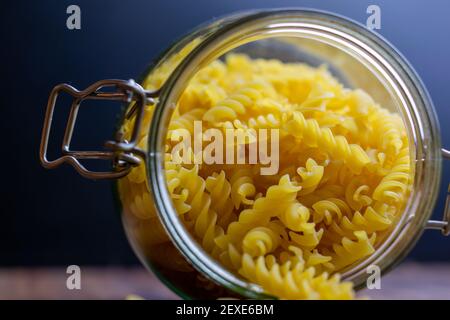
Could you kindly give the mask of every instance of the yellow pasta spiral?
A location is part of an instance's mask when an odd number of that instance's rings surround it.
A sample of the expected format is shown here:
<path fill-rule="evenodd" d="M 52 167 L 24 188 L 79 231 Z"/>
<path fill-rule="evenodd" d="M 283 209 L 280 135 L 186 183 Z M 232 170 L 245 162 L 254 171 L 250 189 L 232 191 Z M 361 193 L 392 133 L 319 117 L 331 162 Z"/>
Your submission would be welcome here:
<path fill-rule="evenodd" d="M 252 175 L 253 175 L 250 169 L 240 168 L 234 172 L 230 179 L 231 187 L 231 199 L 234 205 L 235 209 L 238 209 L 242 204 L 246 205 L 250 205 L 255 202 L 250 198 L 255 196 L 256 190 L 253 180 Z"/>
<path fill-rule="evenodd" d="M 208 252 L 212 252 L 215 246 L 214 239 L 224 232 L 217 224 L 217 214 L 211 207 L 211 196 L 206 190 L 206 181 L 198 175 L 198 166 L 195 166 L 191 169 L 181 168 L 179 175 L 181 181 L 181 185 L 188 191 L 188 195 L 187 202 L 191 208 L 187 214 L 188 215 L 188 219 L 194 223 L 194 235 L 199 238 L 204 247 Z"/>
<path fill-rule="evenodd" d="M 404 194 L 408 191 L 410 184 L 409 185 L 410 177 L 410 165 L 409 152 L 408 148 L 404 148 L 399 154 L 398 158 L 393 167 L 391 171 L 384 177 L 376 188 L 373 193 L 373 199 L 388 203 L 398 203 L 404 200 Z"/>
<path fill-rule="evenodd" d="M 266 97 L 275 95 L 275 92 L 271 86 L 264 82 L 254 82 L 238 91 L 205 112 L 202 119 L 205 121 L 215 123 L 220 123 L 229 120 L 235 120 L 238 116 L 246 114 L 249 110 L 257 107 L 256 103 Z"/>
<path fill-rule="evenodd" d="M 304 263 L 297 263 L 293 264 L 289 260 L 282 264 L 278 263 L 274 256 L 260 256 L 256 259 L 245 253 L 242 259 L 242 267 L 239 272 L 245 277 L 257 283 L 259 283 L 271 293 L 286 299 L 350 299 L 354 296 L 351 293 L 351 283 L 341 282 L 338 276 L 329 277 L 328 273 L 324 272 L 320 275 L 316 275 L 315 268 L 311 267 L 305 269 Z"/>
<path fill-rule="evenodd" d="M 245 236 L 242 243 L 243 251 L 253 257 L 258 256 L 265 255 L 275 250 L 279 243 L 279 235 L 269 228 L 265 227 L 256 227 L 249 231 Z"/>
<path fill-rule="evenodd" d="M 306 145 L 321 148 L 330 152 L 331 156 L 337 160 L 343 160 L 348 166 L 352 170 L 356 173 L 360 173 L 363 167 L 369 163 L 370 159 L 362 148 L 356 144 L 349 144 L 347 140 L 344 136 L 335 136 L 329 128 L 321 128 L 316 119 L 306 119 L 301 112 L 294 111 L 292 118 L 287 124 L 289 132 L 295 137 L 302 140 Z"/>

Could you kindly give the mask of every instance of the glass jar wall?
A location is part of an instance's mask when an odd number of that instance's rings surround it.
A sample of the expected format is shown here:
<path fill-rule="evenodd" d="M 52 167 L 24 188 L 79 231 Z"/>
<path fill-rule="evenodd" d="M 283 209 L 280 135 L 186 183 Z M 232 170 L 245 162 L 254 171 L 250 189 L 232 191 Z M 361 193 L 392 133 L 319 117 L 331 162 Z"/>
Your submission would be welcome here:
<path fill-rule="evenodd" d="M 397 52 L 382 40 L 362 27 L 339 17 L 312 11 L 289 10 L 256 12 L 229 17 L 201 28 L 179 41 L 160 58 L 143 76 L 142 85 L 145 89 L 159 91 L 159 97 L 155 104 L 146 106 L 143 123 L 139 131 L 138 147 L 146 151 L 148 159 L 117 182 L 117 194 L 120 201 L 125 229 L 132 246 L 144 264 L 152 270 L 171 288 L 183 298 L 248 297 L 265 297 L 263 288 L 244 279 L 238 274 L 231 272 L 203 250 L 205 239 L 192 234 L 189 229 L 194 227 L 179 217 L 188 210 L 181 198 L 174 198 L 171 189 L 175 187 L 166 182 L 171 169 L 165 162 L 165 143 L 174 113 L 189 85 L 197 74 L 216 59 L 224 61 L 232 54 L 244 54 L 251 59 L 277 60 L 286 63 L 302 63 L 314 68 L 326 65 L 329 73 L 346 88 L 363 90 L 385 109 L 396 113 L 407 137 L 404 141 L 409 149 L 402 159 L 407 166 L 410 186 L 405 192 L 406 200 L 399 206 L 391 227 L 380 234 L 374 243 L 374 252 L 342 268 L 343 277 L 360 285 L 365 281 L 367 266 L 375 264 L 385 271 L 405 255 L 420 235 L 431 213 L 439 184 L 441 164 L 438 126 L 431 102 L 423 86 L 411 68 Z M 134 122 L 132 103 L 124 112 L 123 123 L 120 129 L 125 138 L 130 135 Z M 206 89 L 201 94 L 212 93 Z M 218 97 L 207 96 L 212 101 Z"/>

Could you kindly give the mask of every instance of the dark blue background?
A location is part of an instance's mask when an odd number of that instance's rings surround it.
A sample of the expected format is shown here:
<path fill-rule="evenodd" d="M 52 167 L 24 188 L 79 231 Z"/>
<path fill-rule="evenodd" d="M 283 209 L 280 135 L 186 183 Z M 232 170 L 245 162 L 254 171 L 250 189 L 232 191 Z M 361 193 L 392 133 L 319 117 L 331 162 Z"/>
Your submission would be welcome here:
<path fill-rule="evenodd" d="M 366 9 L 369 4 L 378 4 L 382 11 L 382 28 L 379 32 L 397 47 L 415 67 L 431 93 L 440 119 L 444 146 L 450 147 L 450 36 L 450 2 L 446 0 L 413 1 L 409 0 L 383 1 L 341 0 L 305 1 L 213 1 L 209 0 L 123 1 L 12 1 L 2 3 L 0 24 L 1 40 L 1 101 L 0 126 L 2 130 L 0 165 L 1 174 L 0 193 L 0 265 L 97 264 L 138 263 L 124 237 L 119 217 L 115 212 L 109 183 L 84 180 L 69 167 L 47 172 L 39 165 L 38 150 L 44 112 L 49 92 L 54 85 L 61 82 L 70 82 L 81 89 L 96 80 L 106 78 L 136 78 L 155 56 L 175 39 L 197 25 L 212 18 L 239 10 L 270 7 L 299 6 L 330 10 L 364 23 L 367 18 Z M 94 146 L 104 140 L 112 130 L 118 108 L 83 108 L 76 134 L 79 144 Z M 450 241 L 434 231 L 427 231 L 409 258 L 425 260 L 450 260 Z M 71 4 L 80 5 L 82 13 L 82 30 L 71 31 L 66 28 L 66 7 Z M 446 185 L 450 180 L 450 170 L 447 162 L 435 217 L 441 219 Z M 56 132 L 61 131 L 65 109 L 56 113 Z"/>

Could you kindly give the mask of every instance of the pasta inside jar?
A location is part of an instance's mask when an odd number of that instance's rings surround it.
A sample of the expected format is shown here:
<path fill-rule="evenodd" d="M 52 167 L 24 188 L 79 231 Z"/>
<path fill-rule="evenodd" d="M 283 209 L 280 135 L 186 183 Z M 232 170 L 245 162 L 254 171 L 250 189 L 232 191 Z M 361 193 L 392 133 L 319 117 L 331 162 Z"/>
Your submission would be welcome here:
<path fill-rule="evenodd" d="M 360 260 L 369 257 L 384 240 L 403 213 L 413 182 L 408 136 L 401 117 L 378 102 L 362 89 L 350 88 L 324 65 L 314 66 L 300 62 L 288 62 L 278 59 L 254 58 L 242 53 L 229 53 L 204 67 L 192 78 L 180 98 L 169 124 L 165 144 L 164 164 L 167 187 L 180 220 L 206 252 L 226 268 L 245 280 L 260 285 L 268 294 L 287 299 L 350 299 L 354 297 L 353 284 L 340 279 L 340 272 Z M 150 255 L 168 270 L 184 273 L 192 272 L 192 268 L 171 244 L 152 205 L 145 166 L 138 166 L 118 182 L 120 197 L 133 230 L 137 230 L 139 246 L 147 246 Z M 156 72 L 149 74 L 142 84 L 147 89 L 159 88 L 165 76 L 187 52 L 181 51 Z M 144 128 L 148 128 L 155 106 L 151 105 L 145 109 Z M 141 130 L 139 146 L 145 150 L 149 130 Z M 125 136 L 130 135 L 133 122 L 131 117 L 122 127 Z M 197 277 L 195 285 L 202 285 L 202 279 Z M 241 133 L 244 139 L 234 139 Z M 251 151 L 257 154 L 251 159 Z"/>

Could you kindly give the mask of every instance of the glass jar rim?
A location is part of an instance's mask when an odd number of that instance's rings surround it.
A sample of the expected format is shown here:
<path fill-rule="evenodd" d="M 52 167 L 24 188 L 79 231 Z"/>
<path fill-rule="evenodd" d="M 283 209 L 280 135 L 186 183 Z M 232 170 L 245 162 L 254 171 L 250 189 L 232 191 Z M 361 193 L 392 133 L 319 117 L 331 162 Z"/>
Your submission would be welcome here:
<path fill-rule="evenodd" d="M 223 267 L 206 253 L 180 222 L 167 191 L 163 165 L 164 151 L 162 143 L 167 133 L 166 128 L 178 97 L 191 77 L 200 69 L 203 64 L 242 44 L 291 32 L 315 37 L 326 36 L 335 41 L 338 48 L 371 63 L 368 67 L 379 76 L 384 76 L 390 83 L 403 109 L 403 118 L 408 119 L 415 150 L 415 175 L 413 191 L 401 219 L 379 248 L 369 257 L 344 270 L 342 274 L 344 279 L 353 281 L 357 287 L 362 285 L 367 277 L 366 268 L 371 265 L 378 265 L 383 272 L 387 271 L 398 261 L 406 255 L 421 235 L 436 203 L 441 174 L 441 162 L 439 126 L 431 99 L 424 85 L 410 64 L 388 41 L 356 22 L 344 17 L 323 11 L 304 9 L 277 9 L 250 12 L 226 17 L 231 22 L 220 25 L 213 23 L 217 27 L 194 48 L 180 63 L 164 83 L 160 92 L 159 101 L 152 118 L 148 137 L 147 177 L 160 219 L 175 245 L 190 263 L 199 271 L 224 287 L 250 298 L 265 298 L 263 290 L 257 285 L 244 281 Z M 192 40 L 192 34 L 188 38 Z"/>

